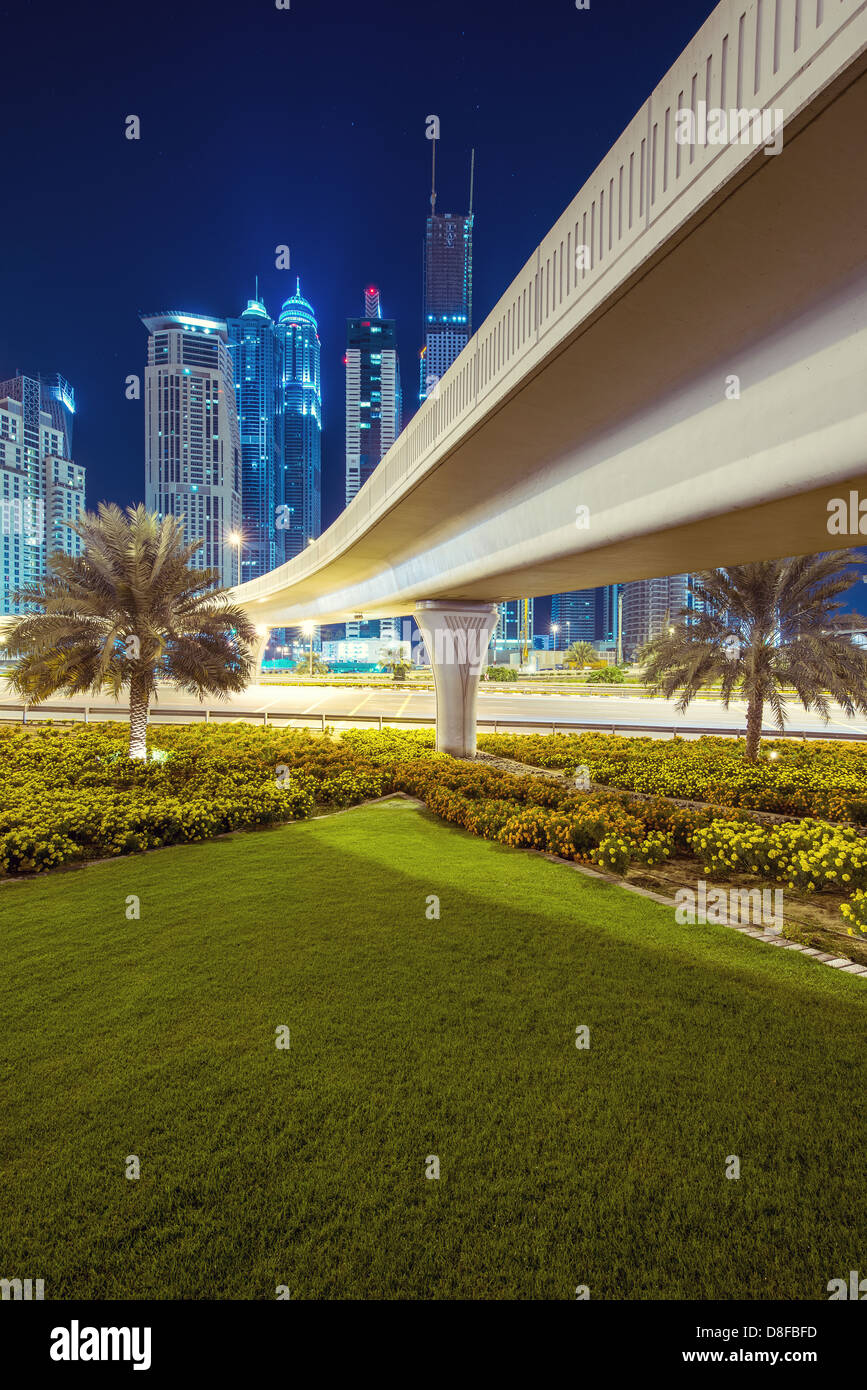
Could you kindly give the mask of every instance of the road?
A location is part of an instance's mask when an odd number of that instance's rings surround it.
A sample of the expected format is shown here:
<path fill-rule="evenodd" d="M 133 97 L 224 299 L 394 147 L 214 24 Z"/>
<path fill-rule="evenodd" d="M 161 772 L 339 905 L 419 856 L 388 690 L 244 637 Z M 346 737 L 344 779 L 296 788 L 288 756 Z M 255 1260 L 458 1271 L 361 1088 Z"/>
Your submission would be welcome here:
<path fill-rule="evenodd" d="M 477 717 L 486 724 L 496 720 L 502 729 L 534 721 L 550 730 L 551 724 L 592 723 L 627 734 L 631 726 L 655 726 L 661 735 L 710 728 L 723 732 L 745 728 L 745 706 L 739 702 L 726 711 L 717 700 L 701 700 L 684 715 L 677 714 L 672 701 L 622 696 L 520 693 L 489 689 L 480 687 Z M 402 725 L 411 725 L 415 717 L 422 727 L 434 718 L 434 692 L 367 688 L 283 686 L 256 684 L 222 702 L 213 699 L 206 703 L 214 716 L 231 717 L 233 713 L 281 722 L 280 714 L 297 716 L 297 722 L 314 726 L 341 716 L 339 727 L 366 726 L 382 717 L 385 723 L 399 716 Z M 793 703 L 789 728 L 819 735 L 846 732 L 867 737 L 867 723 L 862 719 L 850 720 L 837 708 L 827 726 L 816 714 L 808 714 Z M 89 703 L 91 720 L 126 716 L 123 704 L 116 706 L 106 697 L 67 700 L 55 696 L 42 717 L 83 719 L 83 704 Z M 204 718 L 205 707 L 194 697 L 165 688 L 152 711 L 152 723 L 162 722 L 161 710 L 186 711 L 190 719 Z M 18 720 L 21 703 L 7 690 L 0 694 L 0 719 Z"/>

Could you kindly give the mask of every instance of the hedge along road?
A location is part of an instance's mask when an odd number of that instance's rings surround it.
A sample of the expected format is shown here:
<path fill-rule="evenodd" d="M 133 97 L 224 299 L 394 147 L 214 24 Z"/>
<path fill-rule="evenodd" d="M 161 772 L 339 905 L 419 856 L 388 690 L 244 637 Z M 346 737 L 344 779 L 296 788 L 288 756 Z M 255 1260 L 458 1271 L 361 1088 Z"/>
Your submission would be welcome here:
<path fill-rule="evenodd" d="M 740 701 L 726 711 L 718 701 L 704 699 L 681 715 L 672 700 L 566 694 L 525 694 L 493 689 L 481 683 L 477 716 L 483 721 L 498 720 L 504 728 L 535 720 L 542 726 L 557 722 L 596 723 L 626 733 L 631 726 L 658 726 L 660 734 L 709 728 L 722 733 L 744 728 L 746 708 Z M 312 724 L 339 714 L 342 728 L 351 722 L 346 716 L 356 716 L 359 726 L 368 726 L 371 719 L 400 717 L 403 723 L 416 716 L 427 724 L 435 717 L 435 702 L 432 690 L 367 688 L 357 689 L 335 686 L 282 686 L 257 683 L 222 702 L 211 699 L 205 704 L 168 686 L 162 690 L 160 700 L 152 707 L 152 718 L 159 723 L 160 709 L 189 710 L 190 720 L 202 718 L 206 707 L 230 717 L 232 711 L 279 717 L 280 711 L 303 717 Z M 809 714 L 792 702 L 788 728 L 817 735 L 846 733 L 867 736 L 867 721 L 849 718 L 835 705 L 827 727 L 818 714 Z M 53 697 L 48 717 L 60 721 L 68 708 L 70 719 L 81 719 L 84 705 L 92 705 L 95 720 L 116 709 L 110 697 Z M 23 704 L 8 687 L 0 692 L 0 719 L 18 721 Z M 125 718 L 125 705 L 122 701 L 116 711 Z M 770 730 L 770 718 L 766 711 L 765 730 Z M 172 722 L 184 722 L 175 715 Z"/>

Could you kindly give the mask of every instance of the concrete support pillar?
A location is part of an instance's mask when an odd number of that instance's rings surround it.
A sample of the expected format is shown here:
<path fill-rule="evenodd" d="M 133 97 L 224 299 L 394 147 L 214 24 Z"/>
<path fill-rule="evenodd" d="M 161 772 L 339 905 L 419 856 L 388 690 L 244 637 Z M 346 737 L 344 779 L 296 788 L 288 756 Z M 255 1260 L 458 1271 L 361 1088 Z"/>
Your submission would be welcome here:
<path fill-rule="evenodd" d="M 257 626 L 256 631 L 256 636 L 253 648 L 253 653 L 254 671 L 256 679 L 261 679 L 262 673 L 262 664 L 266 648 L 270 637 L 271 628 L 263 626 Z"/>
<path fill-rule="evenodd" d="M 415 617 L 422 634 L 433 671 L 436 700 L 436 749 L 458 757 L 473 757 L 476 750 L 476 710 L 480 673 L 486 664 L 489 641 L 497 622 L 498 612 L 496 604 L 441 600 L 428 600 L 416 604 Z"/>

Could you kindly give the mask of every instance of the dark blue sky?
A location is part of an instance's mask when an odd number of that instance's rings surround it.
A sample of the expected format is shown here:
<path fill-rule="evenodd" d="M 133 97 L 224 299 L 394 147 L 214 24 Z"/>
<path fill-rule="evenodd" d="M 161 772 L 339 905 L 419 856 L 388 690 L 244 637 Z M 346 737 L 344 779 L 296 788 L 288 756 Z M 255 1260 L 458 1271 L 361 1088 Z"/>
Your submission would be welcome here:
<path fill-rule="evenodd" d="M 0 87 L 6 192 L 0 261 L 0 379 L 23 371 L 58 370 L 74 384 L 78 401 L 74 457 L 87 468 L 89 507 L 106 498 L 125 505 L 143 498 L 143 406 L 124 399 L 125 376 L 143 372 L 146 337 L 138 311 L 180 308 L 221 316 L 238 313 L 252 294 L 255 274 L 272 315 L 293 288 L 296 272 L 319 317 L 325 418 L 323 522 L 334 520 L 343 496 L 343 365 L 345 318 L 361 312 L 364 283 L 380 284 L 385 315 L 396 317 L 406 399 L 415 402 L 422 316 L 421 247 L 428 206 L 431 146 L 425 138 L 425 116 L 440 115 L 438 211 L 466 210 L 470 147 L 476 148 L 474 318 L 478 324 L 713 7 L 711 0 L 591 0 L 590 11 L 577 11 L 573 0 L 517 4 L 456 0 L 414 5 L 405 0 L 291 0 L 291 10 L 277 10 L 272 0 L 148 0 L 140 5 L 14 0 L 0 14 L 4 69 Z M 292 271 L 274 269 L 274 247 L 289 244 Z M 140 142 L 123 137 L 128 114 L 142 118 Z"/>

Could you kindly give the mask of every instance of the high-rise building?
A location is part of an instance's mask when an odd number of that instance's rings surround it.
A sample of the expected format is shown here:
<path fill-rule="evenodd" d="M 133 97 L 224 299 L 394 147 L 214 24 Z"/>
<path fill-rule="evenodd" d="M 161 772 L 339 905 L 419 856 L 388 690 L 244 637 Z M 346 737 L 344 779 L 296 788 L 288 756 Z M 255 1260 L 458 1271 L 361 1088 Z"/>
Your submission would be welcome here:
<path fill-rule="evenodd" d="M 431 212 L 427 219 L 424 252 L 424 345 L 420 357 L 420 401 L 425 399 L 467 344 L 472 333 L 472 235 L 473 231 L 472 194 L 473 174 L 471 165 L 469 210 L 466 215 L 436 214 L 435 176 L 432 181 Z M 435 161 L 435 141 L 432 154 Z"/>
<path fill-rule="evenodd" d="M 592 642 L 596 636 L 596 589 L 583 589 L 553 594 L 551 600 L 551 624 L 558 629 L 558 643 L 564 649 L 573 642 L 580 641 Z"/>
<path fill-rule="evenodd" d="M 364 291 L 364 317 L 347 319 L 345 366 L 346 384 L 346 505 L 350 502 L 371 475 L 401 431 L 401 389 L 394 320 L 382 318 L 379 289 L 372 286 Z"/>
<path fill-rule="evenodd" d="M 580 641 L 608 644 L 616 643 L 618 588 L 617 584 L 588 589 L 562 592 L 551 596 L 551 625 L 557 628 L 557 644 L 564 649 L 573 642 Z"/>
<path fill-rule="evenodd" d="M 263 302 L 258 298 L 250 300 L 240 316 L 227 319 L 228 340 L 235 371 L 234 380 L 239 426 L 241 457 L 241 530 L 237 542 L 242 580 L 252 579 L 270 571 L 287 559 L 285 544 L 286 530 L 278 527 L 278 494 L 282 501 L 284 417 L 283 408 L 283 337 L 268 314 Z"/>
<path fill-rule="evenodd" d="M 499 616 L 492 640 L 498 645 L 505 644 L 520 646 L 525 640 L 529 649 L 532 649 L 534 633 L 534 599 L 523 599 L 505 601 L 499 605 Z"/>
<path fill-rule="evenodd" d="M 400 433 L 402 408 L 399 363 L 396 347 L 395 320 L 382 318 L 380 295 L 378 287 L 370 286 L 364 290 L 364 317 L 347 319 L 345 363 L 346 402 L 345 434 L 346 460 L 345 498 L 347 506 L 368 479 Z M 385 646 L 394 646 L 400 639 L 400 618 L 389 618 L 362 624 L 355 620 L 346 623 L 346 639 L 357 641 L 362 635 L 380 638 Z"/>
<path fill-rule="evenodd" d="M 229 348 L 226 322 L 174 310 L 141 316 L 149 335 L 145 387 L 146 506 L 161 517 L 173 515 L 182 523 L 185 541 L 204 541 L 192 562 L 195 567 L 217 569 L 223 586 L 237 584 L 240 548 L 231 541 L 241 527 L 241 455 L 235 392 L 235 371 Z"/>
<path fill-rule="evenodd" d="M 278 470 L 276 490 L 277 528 L 283 532 L 284 557 L 287 561 L 302 551 L 321 531 L 322 411 L 320 367 L 321 346 L 313 307 L 300 293 L 300 279 L 296 284 L 296 293 L 284 302 L 277 325 L 282 351 L 282 378 L 283 456 Z"/>
<path fill-rule="evenodd" d="M 629 659 L 633 658 L 640 647 L 660 634 L 665 626 L 680 618 L 681 610 L 688 606 L 688 575 L 683 574 L 669 577 L 628 582 L 623 587 L 623 643 L 624 655 Z"/>
<path fill-rule="evenodd" d="M 0 567 L 0 614 L 14 614 L 22 610 L 14 599 L 15 591 L 44 577 L 49 554 L 56 549 L 70 555 L 81 555 L 84 544 L 70 526 L 81 518 L 85 508 L 85 470 L 71 459 L 74 390 L 61 376 L 36 378 L 20 375 L 0 384 Z"/>

